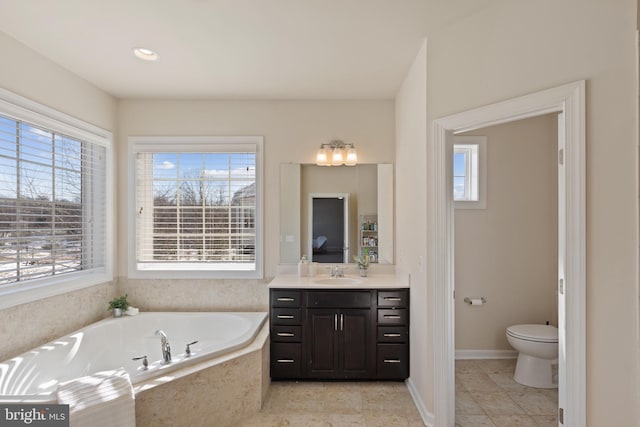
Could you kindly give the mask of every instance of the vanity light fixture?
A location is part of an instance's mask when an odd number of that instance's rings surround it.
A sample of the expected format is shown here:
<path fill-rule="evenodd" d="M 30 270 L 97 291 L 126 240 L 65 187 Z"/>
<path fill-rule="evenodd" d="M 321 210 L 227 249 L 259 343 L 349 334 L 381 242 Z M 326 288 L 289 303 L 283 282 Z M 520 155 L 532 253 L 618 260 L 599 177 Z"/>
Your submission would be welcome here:
<path fill-rule="evenodd" d="M 150 49 L 146 48 L 139 47 L 133 49 L 134 55 L 138 58 L 147 61 L 157 61 L 159 57 L 159 55 L 154 51 Z"/>
<path fill-rule="evenodd" d="M 316 164 L 320 166 L 341 166 L 339 165 L 353 166 L 357 164 L 357 153 L 354 144 L 346 144 L 342 141 L 338 140 L 334 140 L 329 143 L 323 143 L 318 150 L 316 158 Z"/>

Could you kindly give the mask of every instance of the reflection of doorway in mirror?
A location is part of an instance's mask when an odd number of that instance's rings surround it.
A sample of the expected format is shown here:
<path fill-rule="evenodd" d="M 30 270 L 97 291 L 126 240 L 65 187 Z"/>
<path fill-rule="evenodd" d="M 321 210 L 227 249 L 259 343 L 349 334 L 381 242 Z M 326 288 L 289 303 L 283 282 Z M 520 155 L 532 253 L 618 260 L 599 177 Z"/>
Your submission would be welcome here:
<path fill-rule="evenodd" d="M 348 226 L 348 193 L 340 194 L 317 194 L 310 194 L 310 222 L 311 228 L 310 232 L 311 238 L 311 261 L 323 263 L 349 263 L 349 248 L 348 243 L 349 239 Z"/>

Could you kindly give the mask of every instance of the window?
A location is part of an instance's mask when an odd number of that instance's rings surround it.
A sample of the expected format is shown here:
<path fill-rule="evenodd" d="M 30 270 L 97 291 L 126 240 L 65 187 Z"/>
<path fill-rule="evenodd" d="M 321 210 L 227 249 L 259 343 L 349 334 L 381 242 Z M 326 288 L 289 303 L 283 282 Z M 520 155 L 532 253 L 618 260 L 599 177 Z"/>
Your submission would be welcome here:
<path fill-rule="evenodd" d="M 82 279 L 71 286 L 77 288 L 109 280 L 106 234 L 107 226 L 107 158 L 110 147 L 110 134 L 106 132 L 6 91 L 0 91 L 0 295 L 14 294 L 18 291 L 27 291 L 53 284 L 68 283 L 57 291 L 40 292 L 13 302 L 20 303 L 71 290 L 68 286 L 71 281 Z M 92 133 L 64 122 L 70 122 L 96 132 Z M 12 305 L 5 297 L 2 306 Z"/>
<path fill-rule="evenodd" d="M 135 166 L 135 267 L 129 271 L 133 277 L 145 277 L 172 272 L 172 277 L 222 277 L 257 278 L 262 276 L 261 228 L 262 220 L 260 171 L 261 167 L 261 138 L 224 137 L 198 138 L 144 138 L 132 138 Z"/>
<path fill-rule="evenodd" d="M 486 137 L 478 136 L 454 136 L 453 155 L 453 197 L 455 208 L 482 209 L 486 208 Z"/>

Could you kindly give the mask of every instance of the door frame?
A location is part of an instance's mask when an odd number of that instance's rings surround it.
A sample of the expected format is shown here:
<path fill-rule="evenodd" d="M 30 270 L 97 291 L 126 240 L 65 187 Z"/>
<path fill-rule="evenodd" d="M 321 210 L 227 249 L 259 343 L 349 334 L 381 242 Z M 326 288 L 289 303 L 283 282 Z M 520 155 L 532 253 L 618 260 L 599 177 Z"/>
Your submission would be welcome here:
<path fill-rule="evenodd" d="M 429 156 L 428 219 L 431 232 L 429 258 L 431 269 L 429 277 L 434 289 L 433 317 L 434 327 L 434 398 L 435 426 L 454 426 L 455 419 L 454 233 L 452 190 L 452 154 L 449 149 L 454 134 L 551 113 L 560 113 L 564 118 L 564 129 L 558 129 L 559 143 L 559 183 L 564 177 L 564 191 L 559 187 L 559 242 L 565 241 L 563 253 L 558 257 L 565 260 L 558 273 L 558 304 L 559 358 L 571 361 L 559 373 L 559 404 L 564 413 L 564 426 L 586 426 L 586 270 L 585 263 L 586 255 L 585 124 L 585 81 L 583 80 L 433 120 L 433 143 Z M 566 145 L 561 149 L 562 139 Z"/>
<path fill-rule="evenodd" d="M 313 261 L 313 199 L 338 199 L 343 200 L 343 225 L 344 229 L 343 238 L 343 246 L 342 255 L 343 259 L 342 263 L 349 263 L 350 249 L 349 244 L 350 240 L 349 217 L 349 193 L 309 193 L 308 202 L 308 243 L 307 248 L 309 255 L 309 260 Z"/>

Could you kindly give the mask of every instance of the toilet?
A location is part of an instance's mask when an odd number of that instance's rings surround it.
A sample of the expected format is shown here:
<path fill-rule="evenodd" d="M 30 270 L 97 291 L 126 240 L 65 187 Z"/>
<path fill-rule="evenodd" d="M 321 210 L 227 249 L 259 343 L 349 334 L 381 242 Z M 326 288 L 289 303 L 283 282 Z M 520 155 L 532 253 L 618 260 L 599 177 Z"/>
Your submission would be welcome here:
<path fill-rule="evenodd" d="M 507 340 L 512 347 L 519 352 L 513 380 L 523 385 L 536 388 L 558 388 L 558 330 L 555 326 L 534 324 L 523 324 L 508 327 L 506 331 Z"/>

